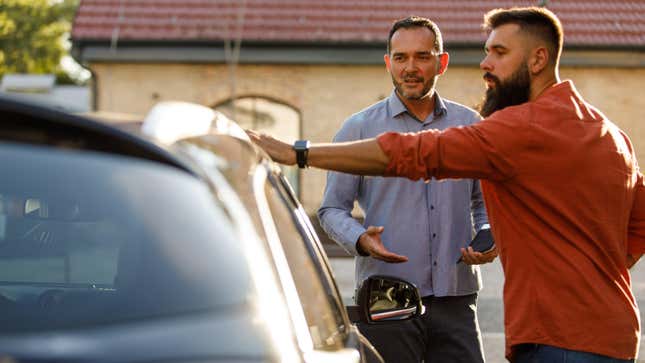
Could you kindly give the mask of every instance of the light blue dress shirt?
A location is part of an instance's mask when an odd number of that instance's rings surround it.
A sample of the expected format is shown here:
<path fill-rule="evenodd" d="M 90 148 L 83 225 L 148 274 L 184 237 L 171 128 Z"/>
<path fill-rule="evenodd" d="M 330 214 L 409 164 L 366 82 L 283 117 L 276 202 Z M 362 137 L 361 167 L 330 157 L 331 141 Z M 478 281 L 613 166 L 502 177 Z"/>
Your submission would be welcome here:
<path fill-rule="evenodd" d="M 482 283 L 479 266 L 472 266 L 456 262 L 461 255 L 460 248 L 468 245 L 477 230 L 488 227 L 488 221 L 478 181 L 470 179 L 449 180 L 413 181 L 403 178 L 358 176 L 335 172 L 329 172 L 323 201 L 318 213 L 322 227 L 335 241 L 356 258 L 356 284 L 375 274 L 385 274 L 400 277 L 416 284 L 423 296 L 455 296 L 475 293 L 481 289 Z M 388 131 L 411 132 L 472 124 L 481 118 L 475 111 L 462 105 L 442 99 L 436 94 L 435 110 L 422 122 L 414 119 L 394 91 L 389 97 L 353 115 L 345 121 L 333 141 L 340 142 L 371 138 Z M 385 226 L 381 238 L 386 248 L 395 253 L 407 256 L 409 260 L 404 263 L 393 264 L 358 255 L 355 244 L 367 226 Z M 351 214 L 355 199 L 365 214 L 365 220 L 362 226 Z"/>

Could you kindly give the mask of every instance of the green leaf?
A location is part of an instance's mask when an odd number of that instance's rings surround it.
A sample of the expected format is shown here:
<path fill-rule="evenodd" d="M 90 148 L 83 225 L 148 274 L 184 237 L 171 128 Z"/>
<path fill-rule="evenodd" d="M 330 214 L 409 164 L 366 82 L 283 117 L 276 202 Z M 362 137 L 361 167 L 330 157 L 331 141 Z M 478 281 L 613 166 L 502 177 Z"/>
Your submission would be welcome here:
<path fill-rule="evenodd" d="M 73 17 L 79 1 L 75 0 L 52 1 L 48 0 L 0 0 L 0 76 L 6 73 L 60 73 L 60 62 L 62 57 L 68 53 L 64 43 L 68 37 Z"/>

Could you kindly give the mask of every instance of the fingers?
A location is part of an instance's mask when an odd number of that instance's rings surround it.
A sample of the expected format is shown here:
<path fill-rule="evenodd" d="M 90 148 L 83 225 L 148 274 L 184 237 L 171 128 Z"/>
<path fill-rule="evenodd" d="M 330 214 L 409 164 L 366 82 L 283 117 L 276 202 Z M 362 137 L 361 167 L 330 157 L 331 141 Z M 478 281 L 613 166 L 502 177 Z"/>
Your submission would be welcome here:
<path fill-rule="evenodd" d="M 388 250 L 380 243 L 371 250 L 370 255 L 374 258 L 390 263 L 399 263 L 408 262 L 408 257 L 394 253 Z"/>
<path fill-rule="evenodd" d="M 273 160 L 279 163 L 289 165 L 294 165 L 296 162 L 295 152 L 291 146 L 266 134 L 261 133 L 250 129 L 245 130 L 251 141 L 266 152 L 271 158 Z"/>
<path fill-rule="evenodd" d="M 461 248 L 462 257 L 462 261 L 467 264 L 470 265 L 476 264 L 480 264 L 480 260 L 481 254 L 482 253 L 476 252 L 471 247 L 466 248 Z"/>
<path fill-rule="evenodd" d="M 408 257 L 394 253 L 389 251 L 381 246 L 380 248 L 372 250 L 370 254 L 373 258 L 390 263 L 399 263 L 408 262 Z"/>
<path fill-rule="evenodd" d="M 262 147 L 261 140 L 261 134 L 253 130 L 247 129 L 244 130 L 244 131 L 252 142 L 257 145 L 261 147 Z"/>
<path fill-rule="evenodd" d="M 380 235 L 384 231 L 384 226 L 369 226 L 364 234 L 359 237 L 359 243 L 362 249 L 368 253 L 373 258 L 390 263 L 399 263 L 408 262 L 408 257 L 394 253 L 386 249 L 381 240 Z"/>
<path fill-rule="evenodd" d="M 256 131 L 250 129 L 246 129 L 244 130 L 247 135 L 254 143 L 258 143 L 260 140 L 260 133 L 259 133 Z"/>
<path fill-rule="evenodd" d="M 472 264 L 482 264 L 489 263 L 493 261 L 497 255 L 496 253 L 494 254 L 490 253 L 484 253 L 473 251 L 472 248 L 469 248 L 468 253 L 468 258 L 466 258 L 466 262 Z"/>
<path fill-rule="evenodd" d="M 494 246 L 494 248 L 490 251 L 485 253 L 484 255 L 491 259 L 491 261 L 495 259 L 499 254 L 496 246 Z"/>
<path fill-rule="evenodd" d="M 403 263 L 408 261 L 408 259 L 406 256 L 395 254 L 396 253 L 387 252 L 387 253 L 376 256 L 377 255 L 373 256 L 373 257 L 386 262 L 391 263 Z"/>
<path fill-rule="evenodd" d="M 259 144 L 265 144 L 274 139 L 269 135 L 250 129 L 244 129 L 245 132 L 254 143 Z"/>
<path fill-rule="evenodd" d="M 462 257 L 462 261 L 467 264 L 472 265 L 479 264 L 483 264 L 492 262 L 497 257 L 498 253 L 496 247 L 492 250 L 486 253 L 477 252 L 472 249 L 472 247 L 468 247 L 467 249 L 463 248 L 461 249 Z"/>

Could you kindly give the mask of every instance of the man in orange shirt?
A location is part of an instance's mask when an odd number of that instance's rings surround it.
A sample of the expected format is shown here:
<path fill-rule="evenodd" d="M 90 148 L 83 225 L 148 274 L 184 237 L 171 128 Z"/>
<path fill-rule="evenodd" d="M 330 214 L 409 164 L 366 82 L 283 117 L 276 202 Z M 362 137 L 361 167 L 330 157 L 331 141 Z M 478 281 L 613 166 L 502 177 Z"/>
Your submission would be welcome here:
<path fill-rule="evenodd" d="M 560 22 L 554 14 L 543 8 L 495 9 L 484 16 L 490 33 L 485 48 L 487 54 L 481 64 L 488 87 L 480 112 L 486 119 L 472 126 L 426 131 L 415 134 L 384 133 L 375 139 L 346 143 L 321 144 L 295 149 L 270 137 L 249 131 L 249 136 L 279 162 L 294 165 L 299 158 L 301 164 L 350 173 L 369 175 L 405 176 L 411 179 L 450 178 L 480 178 L 491 225 L 505 274 L 504 300 L 507 358 L 512 362 L 633 362 L 637 354 L 640 335 L 639 311 L 632 293 L 629 269 L 645 251 L 645 185 L 629 138 L 600 112 L 581 97 L 571 81 L 560 81 L 558 70 L 563 38 Z M 468 263 L 481 262 L 481 253 L 461 250 Z"/>

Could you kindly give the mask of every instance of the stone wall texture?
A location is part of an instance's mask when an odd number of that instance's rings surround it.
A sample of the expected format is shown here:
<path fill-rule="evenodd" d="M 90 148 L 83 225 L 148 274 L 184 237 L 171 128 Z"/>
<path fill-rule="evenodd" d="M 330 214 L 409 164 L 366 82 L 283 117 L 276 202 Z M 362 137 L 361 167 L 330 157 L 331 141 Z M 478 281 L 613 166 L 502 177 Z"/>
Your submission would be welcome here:
<path fill-rule="evenodd" d="M 189 64 L 142 64 L 96 63 L 89 65 L 95 75 L 97 104 L 97 111 L 128 113 L 143 116 L 152 105 L 162 100 L 176 100 L 193 102 L 213 107 L 229 99 L 233 91 L 238 96 L 259 96 L 292 106 L 301 113 L 301 137 L 318 142 L 329 142 L 345 118 L 390 94 L 392 88 L 389 75 L 382 66 L 265 65 L 239 65 L 234 72 L 227 65 Z M 634 145 L 641 163 L 645 163 L 645 129 L 640 118 L 645 107 L 642 91 L 645 80 L 645 68 L 561 68 L 561 78 L 573 80 L 584 98 L 602 111 L 629 135 Z M 437 90 L 442 97 L 471 106 L 475 105 L 481 98 L 485 87 L 481 79 L 482 73 L 476 66 L 451 67 L 438 81 Z M 314 212 L 320 203 L 325 183 L 325 172 L 311 169 L 302 173 L 300 199 L 308 212 Z"/>

